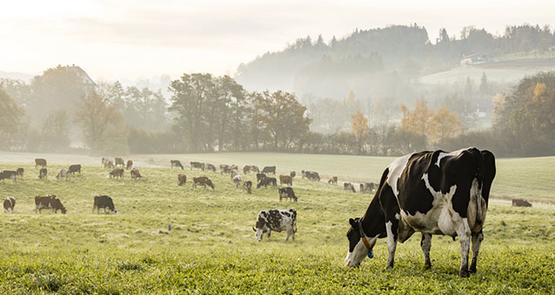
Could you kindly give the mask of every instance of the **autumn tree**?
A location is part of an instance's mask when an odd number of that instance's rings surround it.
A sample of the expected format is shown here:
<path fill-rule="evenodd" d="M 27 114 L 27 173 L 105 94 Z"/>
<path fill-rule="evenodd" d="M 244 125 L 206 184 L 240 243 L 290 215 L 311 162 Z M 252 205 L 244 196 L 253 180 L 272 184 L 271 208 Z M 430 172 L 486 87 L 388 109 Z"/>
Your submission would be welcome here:
<path fill-rule="evenodd" d="M 357 111 L 352 117 L 352 132 L 356 140 L 358 147 L 358 151 L 362 153 L 362 148 L 365 141 L 368 137 L 369 129 L 368 124 L 368 120 L 361 111 Z"/>

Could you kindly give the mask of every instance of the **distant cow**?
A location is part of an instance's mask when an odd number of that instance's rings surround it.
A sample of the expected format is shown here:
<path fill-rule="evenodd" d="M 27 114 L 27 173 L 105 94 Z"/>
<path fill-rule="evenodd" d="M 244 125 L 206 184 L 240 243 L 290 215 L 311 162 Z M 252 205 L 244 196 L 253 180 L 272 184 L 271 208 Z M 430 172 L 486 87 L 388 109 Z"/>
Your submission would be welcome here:
<path fill-rule="evenodd" d="M 191 171 L 194 168 L 201 169 L 203 172 L 205 169 L 205 165 L 204 163 L 196 162 L 190 162 L 191 167 Z"/>
<path fill-rule="evenodd" d="M 246 181 L 243 184 L 243 188 L 248 192 L 246 193 L 251 194 L 252 192 L 252 185 L 253 185 L 252 181 Z"/>
<path fill-rule="evenodd" d="M 205 169 L 209 171 L 216 172 L 216 168 L 213 164 L 207 163 L 205 165 Z"/>
<path fill-rule="evenodd" d="M 241 175 L 237 174 L 232 177 L 233 184 L 234 183 L 236 186 L 236 188 L 240 188 L 239 187 L 241 183 Z"/>
<path fill-rule="evenodd" d="M 378 187 L 378 184 L 376 184 L 371 182 L 369 183 L 361 183 L 360 186 L 360 190 L 358 190 L 362 193 L 371 193 L 375 191 Z"/>
<path fill-rule="evenodd" d="M 83 167 L 79 164 L 72 164 L 74 165 L 70 165 L 67 171 L 67 174 L 70 175 L 74 175 L 75 173 L 79 173 L 81 176 L 81 167 Z"/>
<path fill-rule="evenodd" d="M 63 205 L 60 199 L 59 199 L 54 195 L 49 195 L 47 196 L 36 196 L 35 199 L 35 206 L 36 204 L 35 210 L 36 212 L 41 213 L 42 209 L 51 209 L 55 214 L 59 210 L 60 210 L 62 214 L 66 214 L 67 210 L 66 209 Z"/>
<path fill-rule="evenodd" d="M 9 170 L 5 170 L 0 172 L 0 180 L 9 179 L 13 180 L 15 183 L 17 180 L 17 172 L 15 171 Z"/>
<path fill-rule="evenodd" d="M 266 178 L 266 175 L 262 173 L 257 173 L 256 175 L 257 183 L 259 183 L 262 179 Z"/>
<path fill-rule="evenodd" d="M 47 179 L 47 176 L 48 172 L 47 168 L 41 168 L 39 171 L 39 179 Z"/>
<path fill-rule="evenodd" d="M 131 179 L 135 180 L 143 178 L 142 177 L 138 168 L 134 168 L 130 171 Z"/>
<path fill-rule="evenodd" d="M 294 240 L 296 231 L 297 231 L 296 222 L 297 213 L 295 209 L 282 210 L 274 209 L 269 210 L 264 210 L 259 212 L 257 218 L 256 224 L 253 228 L 256 234 L 256 240 L 261 241 L 265 232 L 269 239 L 272 231 L 278 232 L 287 231 L 286 241 L 288 241 L 290 237 Z"/>
<path fill-rule="evenodd" d="M 261 186 L 266 187 L 269 185 L 273 186 L 277 186 L 277 182 L 276 178 L 272 177 L 264 177 L 257 185 L 257 189 L 263 187 Z"/>
<path fill-rule="evenodd" d="M 337 184 L 338 180 L 338 177 L 336 176 L 331 177 L 328 181 L 328 184 Z"/>
<path fill-rule="evenodd" d="M 262 173 L 267 174 L 269 174 L 270 173 L 275 175 L 276 171 L 276 166 L 265 166 L 262 171 Z"/>
<path fill-rule="evenodd" d="M 117 156 L 114 160 L 115 166 L 118 167 L 125 167 L 125 163 L 123 159 L 118 157 Z"/>
<path fill-rule="evenodd" d="M 280 175 L 279 177 L 280 185 L 284 185 L 284 184 L 292 186 L 292 177 L 288 175 Z"/>
<path fill-rule="evenodd" d="M 108 213 L 108 211 L 113 213 L 117 213 L 117 211 L 115 208 L 113 201 L 111 197 L 106 195 L 102 195 L 98 196 L 94 196 L 93 210 L 93 214 L 95 211 L 95 209 L 98 214 L 100 210 L 100 209 L 104 209 L 104 213 Z"/>
<path fill-rule="evenodd" d="M 528 201 L 524 199 L 513 199 L 512 202 L 512 206 L 519 207 L 532 207 L 532 204 Z"/>
<path fill-rule="evenodd" d="M 36 159 L 35 160 L 35 168 L 39 167 L 43 167 L 43 168 L 47 166 L 47 161 L 44 159 L 38 158 Z"/>
<path fill-rule="evenodd" d="M 134 164 L 132 160 L 128 160 L 126 164 L 126 170 L 132 169 Z"/>
<path fill-rule="evenodd" d="M 111 169 L 115 167 L 115 166 L 112 160 L 106 159 L 107 158 L 102 158 L 102 167 L 106 169 Z"/>
<path fill-rule="evenodd" d="M 257 173 L 259 172 L 259 168 L 257 166 L 253 165 L 245 165 L 243 168 L 243 173 L 246 174 L 251 173 L 249 172 Z"/>
<path fill-rule="evenodd" d="M 187 178 L 187 176 L 183 174 L 179 174 L 177 177 L 177 182 L 178 186 L 182 186 L 182 185 L 186 184 Z"/>
<path fill-rule="evenodd" d="M 297 198 L 292 187 L 282 187 L 284 188 L 279 188 L 278 191 L 280 201 L 285 198 L 285 199 L 289 199 L 295 202 L 297 202 Z"/>
<path fill-rule="evenodd" d="M 122 168 L 115 168 L 109 173 L 109 177 L 112 178 L 122 178 L 124 175 L 124 169 Z"/>
<path fill-rule="evenodd" d="M 309 171 L 301 170 L 302 178 L 307 178 L 308 180 L 315 181 L 320 181 L 320 176 L 318 172 L 313 171 Z"/>
<path fill-rule="evenodd" d="M 344 182 L 344 190 L 347 191 L 356 192 L 355 188 L 353 184 L 349 182 Z"/>
<path fill-rule="evenodd" d="M 295 171 L 291 171 L 290 173 L 290 177 L 292 178 L 296 177 L 296 172 Z"/>
<path fill-rule="evenodd" d="M 13 212 L 15 205 L 16 201 L 14 197 L 10 196 L 8 198 L 7 196 L 3 203 L 4 210 L 6 213 L 11 212 Z"/>
<path fill-rule="evenodd" d="M 18 177 L 22 178 L 24 174 L 24 168 L 17 168 L 16 173 Z"/>
<path fill-rule="evenodd" d="M 172 168 L 176 167 L 181 168 L 182 171 L 184 168 L 182 164 L 179 160 L 172 160 L 170 161 L 171 167 Z"/>
<path fill-rule="evenodd" d="M 209 178 L 205 176 L 200 176 L 202 177 L 193 177 L 193 188 L 196 188 L 198 184 L 199 185 L 205 187 L 210 187 L 213 191 L 215 188 L 215 187 L 213 183 Z"/>
<path fill-rule="evenodd" d="M 60 179 L 64 178 L 65 179 L 67 175 L 67 170 L 64 168 L 62 168 L 56 176 L 56 179 Z"/>
<path fill-rule="evenodd" d="M 239 168 L 235 165 L 231 165 L 221 164 L 220 167 L 220 173 L 223 174 L 231 174 L 237 171 L 238 169 Z"/>

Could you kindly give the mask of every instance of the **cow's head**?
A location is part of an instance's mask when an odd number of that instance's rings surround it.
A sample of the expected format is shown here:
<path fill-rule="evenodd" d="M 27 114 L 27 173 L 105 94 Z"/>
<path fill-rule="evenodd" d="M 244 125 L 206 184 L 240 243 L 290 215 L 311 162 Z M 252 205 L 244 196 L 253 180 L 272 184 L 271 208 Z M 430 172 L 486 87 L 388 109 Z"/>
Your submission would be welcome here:
<path fill-rule="evenodd" d="M 345 262 L 347 266 L 352 267 L 358 267 L 366 256 L 370 256 L 372 249 L 375 244 L 377 237 L 367 237 L 364 233 L 361 228 L 360 218 L 349 218 L 350 227 L 347 233 L 347 238 L 349 243 L 347 256 L 345 258 Z"/>
<path fill-rule="evenodd" d="M 267 212 L 263 211 L 261 211 L 258 216 L 258 218 L 255 227 L 253 227 L 253 231 L 255 231 L 256 240 L 261 242 L 264 233 L 268 232 L 269 230 L 267 219 Z"/>

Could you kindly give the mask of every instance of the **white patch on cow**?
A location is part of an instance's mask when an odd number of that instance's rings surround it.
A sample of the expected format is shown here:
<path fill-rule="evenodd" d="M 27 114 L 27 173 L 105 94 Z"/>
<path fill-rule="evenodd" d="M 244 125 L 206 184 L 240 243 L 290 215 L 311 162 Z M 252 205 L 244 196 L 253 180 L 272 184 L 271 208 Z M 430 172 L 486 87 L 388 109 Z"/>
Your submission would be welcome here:
<path fill-rule="evenodd" d="M 369 250 L 364 244 L 362 240 L 360 240 L 357 244 L 353 250 L 353 252 L 348 252 L 347 257 L 346 255 L 345 261 L 346 265 L 350 267 L 354 267 L 359 266 L 364 259 L 367 255 L 369 251 Z M 374 237 L 367 237 L 368 243 L 369 241 L 370 249 L 372 249 L 373 248 L 378 238 L 378 235 Z"/>
<path fill-rule="evenodd" d="M 439 167 L 440 167 L 440 162 L 442 158 L 449 156 L 457 156 L 462 152 L 469 149 L 470 148 L 465 148 L 459 150 L 447 153 L 443 152 L 440 153 L 435 163 L 436 166 Z"/>
<path fill-rule="evenodd" d="M 401 214 L 397 213 L 396 212 L 395 217 L 397 220 L 400 220 L 400 215 Z"/>
<path fill-rule="evenodd" d="M 389 221 L 385 224 L 387 236 L 387 242 L 389 255 L 388 258 L 388 264 L 387 262 L 388 267 L 392 267 L 393 265 L 394 258 L 396 247 L 396 243 L 392 229 L 392 223 L 393 222 Z"/>
<path fill-rule="evenodd" d="M 409 159 L 412 155 L 413 154 L 409 154 L 402 157 L 398 158 L 391 163 L 388 167 L 389 171 L 386 182 L 390 185 L 395 196 L 398 197 L 399 193 L 397 186 L 397 184 L 398 180 L 405 168 L 407 164 Z"/>

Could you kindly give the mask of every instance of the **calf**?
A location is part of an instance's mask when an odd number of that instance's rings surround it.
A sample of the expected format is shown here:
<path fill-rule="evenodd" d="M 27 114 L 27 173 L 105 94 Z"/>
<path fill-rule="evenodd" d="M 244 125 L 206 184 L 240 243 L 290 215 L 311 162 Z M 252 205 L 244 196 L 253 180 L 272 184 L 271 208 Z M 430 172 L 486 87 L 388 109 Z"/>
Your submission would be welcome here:
<path fill-rule="evenodd" d="M 295 202 L 297 202 L 297 198 L 294 192 L 293 188 L 289 187 L 285 187 L 283 188 L 279 188 L 278 191 L 280 202 L 283 198 L 292 200 Z"/>
<path fill-rule="evenodd" d="M 253 185 L 252 181 L 246 181 L 243 184 L 243 188 L 248 192 L 246 193 L 251 194 L 252 192 L 252 185 Z"/>
<path fill-rule="evenodd" d="M 328 184 L 337 184 L 338 180 L 338 177 L 336 176 L 331 177 L 328 181 Z"/>
<path fill-rule="evenodd" d="M 66 209 L 63 205 L 60 199 L 59 199 L 54 195 L 49 195 L 47 196 L 36 196 L 35 199 L 35 204 L 36 206 L 35 211 L 39 213 L 41 213 L 43 208 L 44 209 L 51 209 L 55 214 L 59 210 L 60 210 L 62 214 L 66 214 L 67 210 Z"/>
<path fill-rule="evenodd" d="M 483 235 L 483 227 L 487 211 L 490 189 L 496 173 L 495 158 L 491 152 L 479 150 L 475 148 L 468 148 L 448 153 L 441 151 L 426 151 L 406 155 L 395 160 L 384 170 L 377 192 L 371 201 L 363 217 L 349 219 L 350 227 L 347 234 L 348 244 L 348 254 L 345 260 L 349 267 L 359 266 L 363 259 L 370 254 L 378 238 L 387 237 L 389 256 L 387 260 L 387 268 L 393 268 L 397 241 L 405 242 L 416 232 L 422 232 L 421 246 L 424 253 L 424 264 L 426 268 L 431 267 L 430 251 L 432 234 L 460 237 L 460 247 L 461 261 L 459 275 L 466 278 L 471 273 L 476 272 L 478 255 Z M 469 268 L 468 259 L 472 241 L 473 258 Z"/>
<path fill-rule="evenodd" d="M 269 174 L 270 173 L 275 175 L 276 171 L 276 166 L 265 166 L 262 171 L 262 173 L 267 174 Z"/>
<path fill-rule="evenodd" d="M 519 207 L 532 207 L 532 204 L 528 201 L 524 199 L 512 199 L 512 206 Z"/>
<path fill-rule="evenodd" d="M 0 180 L 9 179 L 13 180 L 15 183 L 17 180 L 17 173 L 16 171 L 8 170 L 4 170 L 0 172 Z"/>
<path fill-rule="evenodd" d="M 134 164 L 135 163 L 131 160 L 128 160 L 126 164 L 126 170 L 132 169 Z"/>
<path fill-rule="evenodd" d="M 214 172 L 216 172 L 216 168 L 213 164 L 207 163 L 205 164 L 206 170 Z"/>
<path fill-rule="evenodd" d="M 199 185 L 205 187 L 210 187 L 213 191 L 215 188 L 215 187 L 213 183 L 209 178 L 205 176 L 200 176 L 202 177 L 193 177 L 193 188 L 196 188 L 198 184 Z"/>
<path fill-rule="evenodd" d="M 3 203 L 4 210 L 6 213 L 11 212 L 13 212 L 15 205 L 16 201 L 14 197 L 11 196 L 7 196 Z"/>
<path fill-rule="evenodd" d="M 205 165 L 204 163 L 196 162 L 190 162 L 191 167 L 191 171 L 194 168 L 201 169 L 203 172 L 205 169 Z"/>
<path fill-rule="evenodd" d="M 182 186 L 182 185 L 186 184 L 187 178 L 187 176 L 183 174 L 179 174 L 177 177 L 177 182 L 178 186 Z"/>
<path fill-rule="evenodd" d="M 122 168 L 115 168 L 109 173 L 109 177 L 112 178 L 122 178 L 124 175 L 124 169 Z"/>
<path fill-rule="evenodd" d="M 72 164 L 74 165 L 70 165 L 67 171 L 67 174 L 70 175 L 74 175 L 75 173 L 79 173 L 81 176 L 81 170 L 82 166 L 79 164 Z"/>
<path fill-rule="evenodd" d="M 24 168 L 17 168 L 16 173 L 18 177 L 22 178 L 24 174 Z"/>
<path fill-rule="evenodd" d="M 43 167 L 43 168 L 47 166 L 47 161 L 44 159 L 38 158 L 36 159 L 35 160 L 35 168 L 39 167 Z"/>
<path fill-rule="evenodd" d="M 140 179 L 142 178 L 142 174 L 141 176 L 140 172 L 138 168 L 133 168 L 130 172 L 131 179 L 135 180 Z"/>
<path fill-rule="evenodd" d="M 280 175 L 279 178 L 280 185 L 288 185 L 292 186 L 292 177 L 288 175 Z"/>
<path fill-rule="evenodd" d="M 125 167 L 125 163 L 123 159 L 118 157 L 117 156 L 114 160 L 115 166 L 118 167 Z"/>
<path fill-rule="evenodd" d="M 236 188 L 240 188 L 239 187 L 241 183 L 241 175 L 237 174 L 233 176 L 232 180 L 233 182 L 236 186 Z"/>
<path fill-rule="evenodd" d="M 265 234 L 266 232 L 269 239 L 272 231 L 279 232 L 286 231 L 287 235 L 285 240 L 288 241 L 290 237 L 294 240 L 297 229 L 296 224 L 297 213 L 295 209 L 282 210 L 274 209 L 270 210 L 264 210 L 259 212 L 257 218 L 255 226 L 253 230 L 256 234 L 256 240 L 260 242 L 262 240 L 264 232 Z"/>
<path fill-rule="evenodd" d="M 67 172 L 65 168 L 62 168 L 56 176 L 56 180 L 57 178 L 58 180 L 64 178 L 62 179 L 66 179 L 67 173 Z"/>
<path fill-rule="evenodd" d="M 117 213 L 117 211 L 115 208 L 113 201 L 111 197 L 106 195 L 101 195 L 99 196 L 94 196 L 93 210 L 93 214 L 95 211 L 95 209 L 98 214 L 100 210 L 100 209 L 104 209 L 104 213 L 110 213 L 108 212 Z"/>
<path fill-rule="evenodd" d="M 355 188 L 353 184 L 349 182 L 345 182 L 343 183 L 344 185 L 344 190 L 347 191 L 356 192 Z"/>
<path fill-rule="evenodd" d="M 257 189 L 261 188 L 262 186 L 266 187 L 269 185 L 273 186 L 277 186 L 277 182 L 276 178 L 272 177 L 266 177 L 262 179 L 261 180 L 257 185 Z"/>
<path fill-rule="evenodd" d="M 180 161 L 178 160 L 171 160 L 170 162 L 172 170 L 174 167 L 181 168 L 182 171 L 184 168 Z"/>
<path fill-rule="evenodd" d="M 39 179 L 47 179 L 47 175 L 48 173 L 47 168 L 41 168 L 39 171 Z"/>
<path fill-rule="evenodd" d="M 378 185 L 370 182 L 371 183 L 361 183 L 360 186 L 360 190 L 358 190 L 362 193 L 370 193 L 374 192 L 377 188 Z"/>

